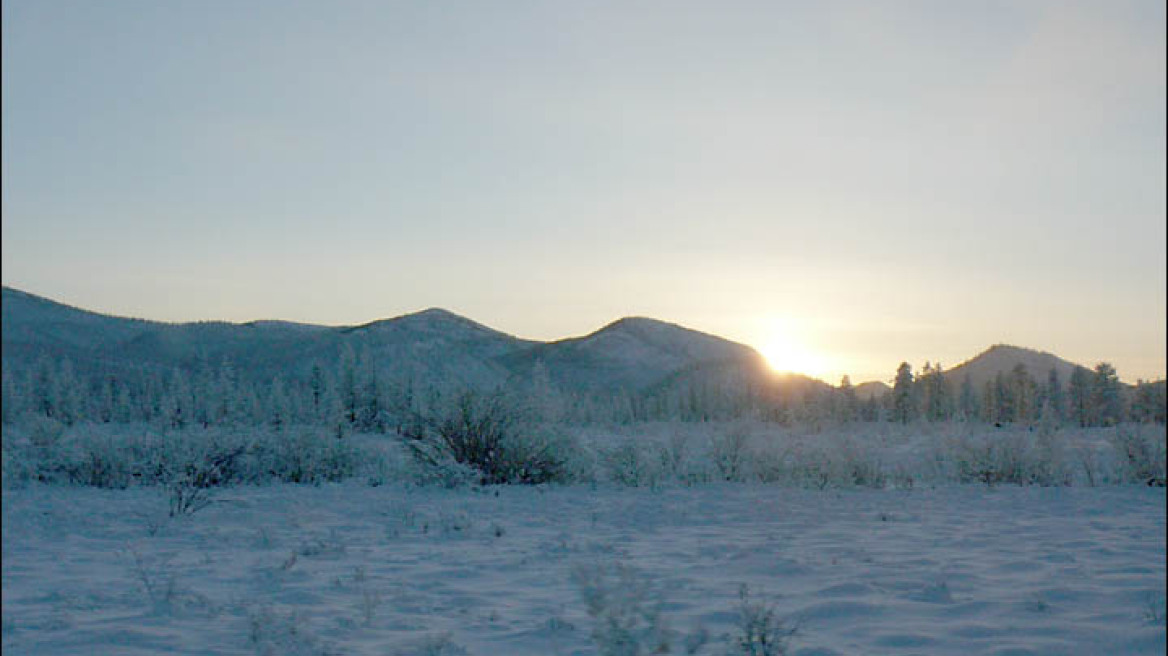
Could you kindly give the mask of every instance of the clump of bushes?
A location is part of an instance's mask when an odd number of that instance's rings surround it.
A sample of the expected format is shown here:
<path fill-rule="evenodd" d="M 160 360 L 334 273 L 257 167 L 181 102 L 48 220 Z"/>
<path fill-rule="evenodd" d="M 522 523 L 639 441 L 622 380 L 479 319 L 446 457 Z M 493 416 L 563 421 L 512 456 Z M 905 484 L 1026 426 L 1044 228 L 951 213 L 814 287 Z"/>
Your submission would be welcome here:
<path fill-rule="evenodd" d="M 1057 435 L 1045 432 L 1036 433 L 1026 430 L 1005 430 L 953 439 L 949 445 L 958 481 L 964 483 L 1031 485 L 1049 486 L 1070 485 L 1072 480 L 1056 441 Z"/>
<path fill-rule="evenodd" d="M 415 423 L 421 429 L 406 437 L 405 443 L 416 460 L 426 470 L 443 472 L 472 470 L 477 476 L 477 482 L 484 485 L 507 484 L 541 484 L 568 480 L 570 442 L 533 418 L 533 413 L 519 400 L 501 391 L 486 394 L 464 389 L 447 400 L 438 400 L 428 414 Z"/>
<path fill-rule="evenodd" d="M 1166 454 L 1164 430 L 1151 426 L 1130 425 L 1117 427 L 1109 440 L 1117 453 L 1127 481 L 1143 483 L 1153 486 L 1165 487 Z"/>
<path fill-rule="evenodd" d="M 6 431 L 4 449 L 5 485 L 14 485 L 32 481 L 119 489 L 137 485 L 158 485 L 180 489 L 206 489 L 236 484 L 260 484 L 274 481 L 316 484 L 327 481 L 339 481 L 356 475 L 363 457 L 348 439 L 340 440 L 318 431 L 271 433 L 252 433 L 194 429 L 160 432 L 144 427 L 132 432 L 120 427 L 116 432 L 103 425 L 74 426 L 51 440 L 33 439 L 28 435 Z M 39 429 L 34 429 L 33 438 L 45 434 Z"/>

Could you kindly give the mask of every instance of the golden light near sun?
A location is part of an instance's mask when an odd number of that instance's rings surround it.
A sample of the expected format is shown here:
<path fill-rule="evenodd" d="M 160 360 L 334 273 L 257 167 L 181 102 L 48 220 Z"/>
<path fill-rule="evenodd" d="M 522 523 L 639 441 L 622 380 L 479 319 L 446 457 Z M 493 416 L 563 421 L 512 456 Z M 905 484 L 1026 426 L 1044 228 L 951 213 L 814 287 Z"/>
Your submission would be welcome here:
<path fill-rule="evenodd" d="M 780 373 L 789 373 L 804 374 L 812 377 L 821 378 L 829 373 L 831 366 L 828 358 L 807 345 L 789 331 L 774 325 L 770 330 L 759 350 L 773 371 Z"/>
<path fill-rule="evenodd" d="M 763 345 L 760 350 L 770 367 L 777 372 L 784 373 L 796 373 L 816 377 L 820 377 L 825 369 L 824 359 L 816 353 L 798 344 L 782 340 L 773 340 Z"/>

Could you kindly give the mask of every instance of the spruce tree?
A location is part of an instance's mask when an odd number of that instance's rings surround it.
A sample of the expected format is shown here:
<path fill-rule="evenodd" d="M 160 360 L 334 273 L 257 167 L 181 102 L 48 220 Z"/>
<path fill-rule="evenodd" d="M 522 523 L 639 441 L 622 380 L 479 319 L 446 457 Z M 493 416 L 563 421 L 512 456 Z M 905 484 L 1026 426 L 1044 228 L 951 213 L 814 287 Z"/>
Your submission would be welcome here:
<path fill-rule="evenodd" d="M 906 362 L 902 362 L 897 369 L 893 391 L 892 420 L 905 424 L 915 419 L 917 413 L 916 402 L 916 396 L 914 392 L 914 381 L 911 366 Z"/>

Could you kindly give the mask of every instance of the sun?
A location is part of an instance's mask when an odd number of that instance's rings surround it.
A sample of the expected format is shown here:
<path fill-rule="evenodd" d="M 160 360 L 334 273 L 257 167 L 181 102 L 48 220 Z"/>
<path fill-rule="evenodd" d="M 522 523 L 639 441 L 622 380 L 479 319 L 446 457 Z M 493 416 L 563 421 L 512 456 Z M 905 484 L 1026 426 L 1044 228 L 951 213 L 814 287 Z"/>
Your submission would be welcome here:
<path fill-rule="evenodd" d="M 820 354 L 802 344 L 798 341 L 785 336 L 774 336 L 759 349 L 772 370 L 781 373 L 794 373 L 803 374 L 814 377 L 820 377 L 827 369 L 826 359 Z"/>

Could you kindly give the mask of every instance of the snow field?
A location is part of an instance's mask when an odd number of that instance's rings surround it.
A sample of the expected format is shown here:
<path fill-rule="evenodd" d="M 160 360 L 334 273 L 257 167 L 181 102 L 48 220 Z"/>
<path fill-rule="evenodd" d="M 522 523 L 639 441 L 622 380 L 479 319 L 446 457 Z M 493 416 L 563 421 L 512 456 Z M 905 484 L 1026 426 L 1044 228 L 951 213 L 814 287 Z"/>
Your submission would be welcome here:
<path fill-rule="evenodd" d="M 948 486 L 902 490 L 810 490 L 748 484 L 713 484 L 652 490 L 604 485 L 443 489 L 388 485 L 373 488 L 355 481 L 341 484 L 242 486 L 217 490 L 212 505 L 192 515 L 169 519 L 165 493 L 156 487 L 115 490 L 33 484 L 3 492 L 3 647 L 5 654 L 552 654 L 647 653 L 652 641 L 668 641 L 672 653 L 732 654 L 742 631 L 740 588 L 796 632 L 789 642 L 790 654 L 1150 654 L 1165 653 L 1165 490 L 1132 485 L 1100 488 Z M 627 628 L 620 648 L 606 622 Z"/>

